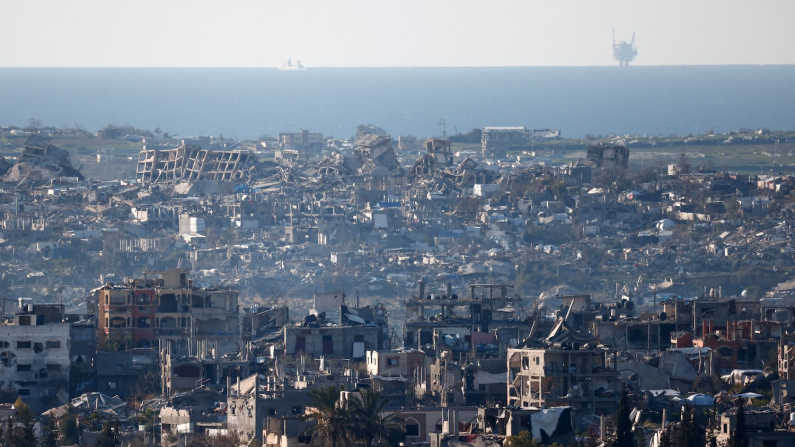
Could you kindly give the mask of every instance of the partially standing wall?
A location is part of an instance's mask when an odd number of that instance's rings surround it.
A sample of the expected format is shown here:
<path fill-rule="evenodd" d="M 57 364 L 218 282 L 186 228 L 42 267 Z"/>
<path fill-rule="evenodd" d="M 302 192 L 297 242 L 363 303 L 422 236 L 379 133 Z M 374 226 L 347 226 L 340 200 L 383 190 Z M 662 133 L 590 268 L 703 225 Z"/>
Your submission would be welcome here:
<path fill-rule="evenodd" d="M 249 152 L 244 150 L 215 151 L 203 149 L 197 146 L 184 145 L 174 149 L 162 150 L 144 148 L 139 154 L 137 173 L 137 178 L 140 183 L 178 183 L 182 181 L 193 182 L 203 180 L 226 181 L 236 181 L 245 179 L 252 168 L 249 164 L 251 160 Z"/>

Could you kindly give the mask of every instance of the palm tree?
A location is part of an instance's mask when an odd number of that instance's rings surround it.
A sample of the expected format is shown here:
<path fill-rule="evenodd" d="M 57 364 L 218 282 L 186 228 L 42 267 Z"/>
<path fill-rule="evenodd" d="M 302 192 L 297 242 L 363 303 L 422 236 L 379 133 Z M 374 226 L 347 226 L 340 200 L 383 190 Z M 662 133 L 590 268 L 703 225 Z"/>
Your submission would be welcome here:
<path fill-rule="evenodd" d="M 328 447 L 338 447 L 338 442 L 341 447 L 349 445 L 350 416 L 347 410 L 340 406 L 340 396 L 344 388 L 344 384 L 338 387 L 333 386 L 310 390 L 308 394 L 309 402 L 308 407 L 312 408 L 303 416 L 303 420 L 313 420 L 317 423 L 306 431 L 314 437 L 317 437 L 322 445 Z"/>
<path fill-rule="evenodd" d="M 380 416 L 388 400 L 381 392 L 370 389 L 360 390 L 360 398 L 350 400 L 348 410 L 351 416 L 352 427 L 355 438 L 367 447 L 372 447 L 373 443 L 391 445 L 396 433 L 402 432 L 402 425 L 398 423 L 396 415 L 392 414 L 385 417 Z"/>

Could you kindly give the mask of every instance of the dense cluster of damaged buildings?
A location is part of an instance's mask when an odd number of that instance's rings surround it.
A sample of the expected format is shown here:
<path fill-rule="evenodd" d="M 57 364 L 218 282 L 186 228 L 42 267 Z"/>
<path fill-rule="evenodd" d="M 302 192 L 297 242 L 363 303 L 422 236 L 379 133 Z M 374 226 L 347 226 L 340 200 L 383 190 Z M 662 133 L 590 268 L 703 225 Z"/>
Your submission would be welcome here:
<path fill-rule="evenodd" d="M 30 136 L 15 163 L 0 158 L 3 215 L 0 224 L 4 324 L 0 341 L 0 386 L 11 402 L 18 396 L 51 417 L 98 412 L 130 424 L 149 409 L 159 414 L 155 438 L 167 444 L 202 434 L 229 434 L 275 447 L 310 443 L 305 416 L 311 389 L 344 384 L 348 394 L 370 387 L 389 397 L 388 413 L 397 412 L 410 445 L 461 446 L 497 443 L 526 429 L 539 441 L 566 443 L 615 414 L 620 391 L 626 386 L 633 397 L 635 423 L 652 443 L 660 437 L 644 421 L 676 423 L 675 416 L 687 402 L 725 413 L 714 435 L 727 437 L 734 403 L 743 392 L 761 393 L 748 434 L 754 445 L 794 446 L 788 390 L 795 383 L 795 280 L 790 277 L 794 178 L 783 175 L 743 175 L 694 169 L 683 161 L 667 168 L 629 173 L 629 150 L 620 142 L 592 146 L 578 163 L 509 152 L 558 135 L 555 131 L 496 127 L 484 128 L 482 153 L 456 153 L 448 140 L 434 138 L 397 147 L 389 135 L 367 132 L 352 142 L 328 142 L 309 132 L 283 135 L 263 152 L 197 138 L 172 147 L 145 142 L 134 173 L 116 181 L 91 181 L 72 166 L 68 153 L 41 136 Z"/>

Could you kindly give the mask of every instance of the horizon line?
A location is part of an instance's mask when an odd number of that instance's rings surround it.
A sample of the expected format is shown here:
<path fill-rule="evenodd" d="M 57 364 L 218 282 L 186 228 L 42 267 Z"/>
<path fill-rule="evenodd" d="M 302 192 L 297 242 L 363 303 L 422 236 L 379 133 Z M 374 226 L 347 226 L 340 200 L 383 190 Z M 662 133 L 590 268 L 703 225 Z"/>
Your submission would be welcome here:
<path fill-rule="evenodd" d="M 733 63 L 731 64 L 663 64 L 653 65 L 635 64 L 628 66 L 621 66 L 613 64 L 597 65 L 446 65 L 434 66 L 428 65 L 406 66 L 304 66 L 305 69 L 396 69 L 421 68 L 601 68 L 612 67 L 624 69 L 631 67 L 718 67 L 741 66 L 795 66 L 795 63 L 770 63 L 766 64 L 744 63 Z M 269 69 L 279 70 L 280 66 L 161 66 L 64 66 L 55 65 L 51 66 L 0 66 L 0 69 L 116 69 L 152 69 L 156 68 L 169 69 Z"/>

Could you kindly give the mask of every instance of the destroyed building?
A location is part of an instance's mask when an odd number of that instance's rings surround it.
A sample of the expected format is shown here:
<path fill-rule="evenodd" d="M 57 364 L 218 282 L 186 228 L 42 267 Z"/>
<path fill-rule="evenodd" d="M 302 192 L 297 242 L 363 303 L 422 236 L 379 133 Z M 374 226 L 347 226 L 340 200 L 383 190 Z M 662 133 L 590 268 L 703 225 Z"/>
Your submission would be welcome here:
<path fill-rule="evenodd" d="M 576 332 L 561 318 L 552 331 L 543 341 L 542 345 L 535 347 L 509 349 L 507 355 L 509 374 L 513 379 L 508 386 L 507 404 L 522 408 L 535 408 L 568 406 L 574 408 L 580 421 L 585 421 L 587 416 L 612 414 L 616 409 L 620 385 L 614 362 L 611 366 L 611 351 L 595 346 L 595 340 L 586 334 Z"/>
<path fill-rule="evenodd" d="M 388 171 L 393 171 L 399 168 L 400 164 L 394 153 L 391 142 L 391 137 L 388 135 L 380 135 L 370 134 L 363 136 L 356 141 L 356 146 L 353 152 L 365 163 L 371 162 L 375 167 L 385 168 Z"/>
<path fill-rule="evenodd" d="M 409 172 L 409 181 L 413 181 L 418 176 L 432 176 L 436 169 L 444 169 L 453 165 L 454 155 L 449 141 L 438 139 L 430 139 L 425 142 L 426 153 L 419 157 L 412 168 Z"/>
<path fill-rule="evenodd" d="M 294 133 L 280 133 L 278 137 L 279 148 L 283 150 L 295 150 L 303 152 L 310 152 L 315 153 L 319 152 L 324 148 L 326 144 L 323 133 L 317 132 L 310 132 L 306 130 L 301 130 L 300 132 Z"/>
<path fill-rule="evenodd" d="M 169 397 L 203 387 L 220 391 L 227 385 L 227 379 L 236 380 L 241 377 L 249 376 L 252 357 L 246 347 L 239 344 L 236 349 L 225 353 L 220 349 L 223 345 L 216 341 L 210 341 L 205 339 L 196 343 L 196 347 L 188 354 L 178 355 L 172 351 L 171 344 L 161 346 L 159 358 L 160 374 L 163 396 Z"/>
<path fill-rule="evenodd" d="M 108 352 L 100 350 L 96 355 L 96 364 L 91 366 L 94 370 L 96 390 L 107 395 L 125 398 L 131 394 L 141 374 L 157 365 L 157 352 L 151 349 L 133 349 L 124 351 Z"/>
<path fill-rule="evenodd" d="M 72 165 L 68 151 L 54 146 L 51 139 L 37 135 L 31 135 L 26 141 L 22 152 L 16 164 L 7 168 L 4 173 L 3 182 L 21 185 L 27 182 L 35 184 L 41 184 L 57 178 L 73 178 L 77 181 L 84 179 L 83 175 Z M 3 163 L 7 164 L 4 158 Z"/>
<path fill-rule="evenodd" d="M 61 393 L 68 394 L 70 364 L 70 325 L 64 322 L 64 306 L 56 304 L 23 304 L 13 316 L 13 320 L 0 325 L 0 381 L 2 388 L 11 390 L 37 408 L 42 399 L 50 399 Z"/>
<path fill-rule="evenodd" d="M 615 168 L 621 168 L 626 169 L 628 166 L 629 154 L 629 150 L 624 144 L 614 145 L 599 144 L 589 145 L 587 149 L 586 156 L 588 164 L 594 167 L 610 169 Z"/>
<path fill-rule="evenodd" d="M 518 147 L 525 146 L 530 142 L 532 137 L 530 131 L 522 126 L 517 127 L 484 127 L 482 130 L 481 144 L 483 157 L 498 158 L 504 158 L 511 147 Z"/>
<path fill-rule="evenodd" d="M 355 375 L 348 372 L 327 370 L 321 361 L 321 370 L 301 362 L 288 376 L 286 365 L 280 363 L 275 365 L 275 372 L 270 375 L 255 374 L 228 382 L 227 403 L 228 432 L 237 436 L 245 442 L 255 439 L 261 440 L 269 435 L 264 431 L 268 426 L 279 431 L 278 425 L 274 428 L 269 421 L 283 420 L 287 418 L 299 418 L 307 414 L 307 406 L 309 402 L 308 391 L 312 389 L 343 384 L 349 389 L 355 390 L 357 386 Z M 306 436 L 306 441 L 310 440 L 312 436 Z"/>
<path fill-rule="evenodd" d="M 66 316 L 68 357 L 60 367 L 86 379 L 62 389 L 47 381 L 57 375 L 44 363 L 5 367 L 6 380 L 27 401 L 40 391 L 48 397 L 76 397 L 90 387 L 107 396 L 128 397 L 141 376 L 159 375 L 163 394 L 148 405 L 160 412 L 163 433 L 184 439 L 197 434 L 237 433 L 273 446 L 303 443 L 308 390 L 344 383 L 351 400 L 359 387 L 378 390 L 391 400 L 387 412 L 401 411 L 410 443 L 490 445 L 527 429 L 543 443 L 556 438 L 563 444 L 610 412 L 622 383 L 646 405 L 646 412 L 692 399 L 699 377 L 721 375 L 722 388 L 740 385 L 764 392 L 778 351 L 779 373 L 786 380 L 795 374 L 795 344 L 790 342 L 795 284 L 791 277 L 794 206 L 790 202 L 795 176 L 698 173 L 668 177 L 661 170 L 624 188 L 616 182 L 608 191 L 590 183 L 599 167 L 610 167 L 627 157 L 602 151 L 585 166 L 529 153 L 491 160 L 435 137 L 421 142 L 422 154 L 396 153 L 385 133 L 330 145 L 316 157 L 281 148 L 274 161 L 259 161 L 242 146 L 218 145 L 204 137 L 180 143 L 159 139 L 142 153 L 141 178 L 99 182 L 58 176 L 44 182 L 7 182 L 1 198 L 0 248 L 5 254 L 1 284 L 11 297 L 33 296 L 36 314 L 44 303 L 61 300 L 81 317 Z M 49 355 L 23 342 L 47 326 L 12 324 L 19 316 L 6 313 L 7 327 L 18 326 L 4 350 L 35 362 Z M 37 157 L 43 142 L 31 140 L 20 163 L 48 163 Z M 517 153 L 538 137 L 535 131 L 527 139 L 494 143 Z M 518 295 L 538 295 L 534 309 L 525 308 Z M 342 290 L 360 290 L 365 304 L 343 296 Z M 782 424 L 791 408 L 790 398 L 772 396 L 783 401 Z M 720 298 L 720 284 L 730 297 L 748 288 L 747 297 Z M 725 275 L 742 262 L 744 277 Z M 297 305 L 299 318 L 289 315 L 286 304 Z M 623 283 L 602 285 L 605 275 Z M 425 287 L 418 295 L 413 289 L 419 279 Z"/>
<path fill-rule="evenodd" d="M 183 145 L 177 148 L 164 150 L 154 148 L 149 150 L 146 145 L 139 154 L 136 178 L 142 184 L 159 183 L 176 184 L 182 182 L 195 182 L 205 180 L 228 182 L 244 181 L 250 178 L 252 172 L 256 169 L 251 162 L 255 161 L 249 151 L 240 149 L 224 150 L 206 150 L 199 146 Z"/>
<path fill-rule="evenodd" d="M 382 309 L 368 307 L 356 308 L 341 303 L 338 308 L 318 311 L 318 307 L 314 308 L 315 312 L 305 317 L 302 323 L 285 327 L 284 336 L 284 352 L 289 355 L 305 353 L 315 357 L 356 359 L 364 361 L 367 350 L 389 349 L 388 328 L 388 314 Z"/>
<path fill-rule="evenodd" d="M 203 387 L 199 387 L 189 391 L 171 396 L 162 405 L 159 409 L 160 426 L 164 436 L 172 436 L 178 440 L 178 445 L 182 445 L 195 436 L 210 435 L 221 433 L 225 430 L 227 418 L 226 396 L 218 391 Z M 155 409 L 160 402 L 156 401 L 143 403 L 151 408 Z"/>
<path fill-rule="evenodd" d="M 495 344 L 497 340 L 488 334 L 499 334 L 503 344 L 507 344 L 510 338 L 516 338 L 522 331 L 522 324 L 514 319 L 512 304 L 519 299 L 508 294 L 511 285 L 473 284 L 469 286 L 469 296 L 461 297 L 454 293 L 450 284 L 446 285 L 443 293 L 426 293 L 425 284 L 422 280 L 419 285 L 419 295 L 405 301 L 406 315 L 403 338 L 405 347 L 411 349 L 422 349 L 428 351 L 441 351 L 451 349 L 455 351 L 471 351 L 477 349 L 479 336 L 483 338 L 484 344 Z"/>

